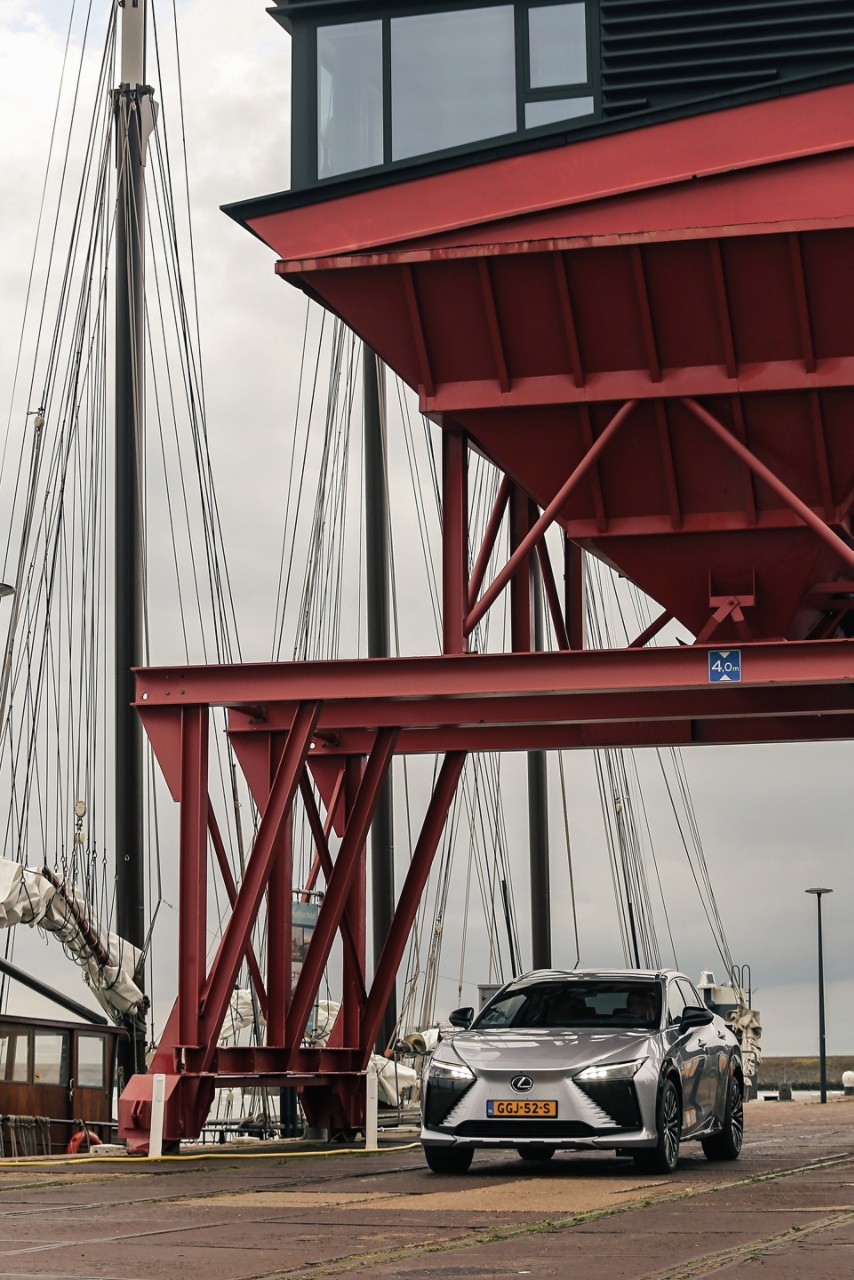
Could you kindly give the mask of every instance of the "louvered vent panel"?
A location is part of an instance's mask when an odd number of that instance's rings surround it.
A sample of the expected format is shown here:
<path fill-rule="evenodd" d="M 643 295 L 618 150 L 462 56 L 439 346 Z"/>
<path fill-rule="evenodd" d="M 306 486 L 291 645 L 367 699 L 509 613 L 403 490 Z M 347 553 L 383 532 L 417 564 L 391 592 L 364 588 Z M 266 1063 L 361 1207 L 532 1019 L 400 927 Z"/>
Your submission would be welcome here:
<path fill-rule="evenodd" d="M 798 81 L 809 87 L 817 81 L 854 78 L 854 0 L 717 0 L 600 0 L 602 52 L 602 106 L 606 118 L 675 108 L 735 97 L 763 97 L 797 90 Z"/>

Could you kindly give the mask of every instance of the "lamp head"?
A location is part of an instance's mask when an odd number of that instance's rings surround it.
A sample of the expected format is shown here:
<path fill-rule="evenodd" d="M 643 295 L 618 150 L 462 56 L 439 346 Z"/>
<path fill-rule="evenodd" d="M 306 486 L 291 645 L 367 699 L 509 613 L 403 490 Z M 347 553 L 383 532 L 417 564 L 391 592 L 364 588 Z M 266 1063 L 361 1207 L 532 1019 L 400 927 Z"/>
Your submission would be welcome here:
<path fill-rule="evenodd" d="M 805 890 L 806 893 L 813 894 L 819 896 L 832 893 L 833 889 L 822 887 L 813 887 Z"/>

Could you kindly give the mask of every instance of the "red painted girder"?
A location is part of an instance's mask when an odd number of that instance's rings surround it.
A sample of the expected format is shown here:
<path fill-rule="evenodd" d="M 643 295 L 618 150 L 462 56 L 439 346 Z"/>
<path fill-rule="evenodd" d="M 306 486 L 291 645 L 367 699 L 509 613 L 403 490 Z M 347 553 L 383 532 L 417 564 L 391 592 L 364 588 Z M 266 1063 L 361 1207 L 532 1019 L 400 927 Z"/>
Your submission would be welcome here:
<path fill-rule="evenodd" d="M 830 710 L 822 707 L 817 713 L 801 708 L 791 710 L 772 697 L 767 700 L 772 709 L 762 714 L 748 714 L 736 695 L 727 708 L 732 714 L 711 716 L 687 705 L 676 719 L 642 718 L 655 705 L 652 695 L 633 718 L 586 722 L 571 718 L 562 723 L 531 723 L 470 725 L 402 730 L 397 745 L 398 753 L 436 755 L 445 752 L 520 752 L 534 750 L 585 750 L 611 748 L 664 747 L 706 743 L 739 745 L 781 741 L 836 741 L 854 738 L 854 715 L 835 704 Z M 361 754 L 367 737 L 356 730 L 341 734 L 340 750 Z"/>
<path fill-rule="evenodd" d="M 420 411 L 428 415 L 472 413 L 481 410 L 548 407 L 554 405 L 580 405 L 588 403 L 612 403 L 629 399 L 662 400 L 700 396 L 749 395 L 789 392 L 806 393 L 832 389 L 847 389 L 854 385 L 854 357 L 843 356 L 818 360 L 813 372 L 806 371 L 802 360 L 782 360 L 740 365 L 736 376 L 729 376 L 723 366 L 715 365 L 662 369 L 658 382 L 651 381 L 648 369 L 643 367 L 588 373 L 580 387 L 570 373 L 539 376 L 514 376 L 508 390 L 501 391 L 495 379 L 474 379 L 470 381 L 438 382 L 432 395 L 420 394 Z"/>
<path fill-rule="evenodd" d="M 854 142 L 854 85 L 849 84 L 574 143 L 572 147 L 534 152 L 478 164 L 476 184 L 467 168 L 271 213 L 248 216 L 247 226 L 284 258 L 294 260 L 363 252 L 375 246 L 394 244 L 567 205 L 610 200 L 622 194 L 788 162 L 804 157 L 847 150 Z"/>
<path fill-rule="evenodd" d="M 331 661 L 145 668 L 136 669 L 136 706 L 179 706 L 194 703 L 262 708 L 275 703 L 309 702 L 321 704 L 317 730 L 335 721 L 329 703 L 357 698 L 398 699 L 486 696 L 499 700 L 507 695 L 569 692 L 604 693 L 620 690 L 652 691 L 673 688 L 703 688 L 708 684 L 707 650 L 718 647 L 693 645 L 639 650 L 593 650 L 558 653 L 525 653 L 377 659 L 338 659 Z M 741 647 L 745 656 L 742 688 L 761 685 L 851 683 L 854 679 L 854 640 L 826 641 L 765 641 Z"/>
<path fill-rule="evenodd" d="M 289 735 L 271 787 L 269 802 L 260 823 L 239 891 L 216 954 L 210 968 L 198 1012 L 200 1033 L 197 1068 L 204 1070 L 208 1065 L 226 1014 L 239 968 L 251 940 L 251 929 L 256 919 L 262 897 L 268 885 L 277 855 L 280 851 L 283 826 L 289 820 L 292 803 L 318 713 L 318 706 L 310 704 L 299 709 L 295 715 L 293 731 Z"/>
<path fill-rule="evenodd" d="M 420 698 L 368 698 L 329 704 L 325 710 L 328 724 L 318 723 L 319 734 L 308 760 L 352 753 L 363 754 L 377 727 L 399 727 L 404 735 L 398 745 L 399 755 L 414 751 L 413 742 L 423 742 L 423 731 L 431 733 L 431 742 L 444 731 L 478 732 L 487 728 L 519 730 L 523 734 L 536 733 L 541 726 L 668 720 L 684 716 L 723 717 L 822 714 L 840 714 L 854 709 L 853 675 L 846 680 L 820 684 L 771 681 L 763 685 L 710 686 L 707 681 L 701 686 L 651 687 L 639 689 L 520 692 Z M 271 706 L 267 723 L 229 728 L 232 739 L 281 731 L 290 721 L 289 705 Z M 741 647 L 745 661 L 750 661 L 749 645 Z"/>

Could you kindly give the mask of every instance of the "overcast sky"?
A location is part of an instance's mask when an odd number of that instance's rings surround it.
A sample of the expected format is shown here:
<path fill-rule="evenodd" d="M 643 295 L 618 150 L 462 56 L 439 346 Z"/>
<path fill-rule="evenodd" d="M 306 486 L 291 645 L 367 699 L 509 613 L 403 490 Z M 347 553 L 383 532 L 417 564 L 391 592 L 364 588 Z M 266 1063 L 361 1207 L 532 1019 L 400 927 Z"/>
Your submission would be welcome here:
<path fill-rule="evenodd" d="M 245 655 L 259 660 L 269 656 L 289 451 L 306 306 L 302 296 L 274 278 L 272 254 L 220 212 L 222 203 L 288 187 L 289 40 L 265 12 L 264 0 L 180 0 L 184 91 L 209 429 L 225 537 Z M 835 889 L 824 909 L 829 1053 L 854 1053 L 854 947 L 851 940 L 852 745 L 818 744 L 808 747 L 695 748 L 685 754 L 688 776 L 715 890 L 735 960 L 750 965 L 768 1053 L 809 1053 L 817 1049 L 815 903 L 803 891 L 816 883 Z M 0 313 L 4 338 L 0 352 L 0 407 L 5 428 L 48 142 L 71 0 L 0 0 Z M 580 927 L 582 964 L 622 964 L 592 760 L 578 753 L 567 761 L 569 812 Z M 663 794 L 655 785 L 655 761 L 649 752 L 639 763 L 679 964 L 695 979 L 702 968 L 721 970 Z M 525 880 L 527 849 L 523 761 L 503 768 L 503 790 L 526 964 L 530 959 Z M 570 965 L 576 960 L 570 932 L 567 861 L 554 765 L 552 776 L 554 963 Z M 73 995 L 83 991 L 35 936 L 17 946 L 16 960 L 39 966 Z M 174 904 L 169 904 L 158 926 L 161 992 L 174 986 Z M 406 646 L 411 653 L 424 633 L 415 587 L 405 579 L 400 588 Z M 440 1013 L 456 1002 L 459 942 L 456 955 L 443 956 Z M 401 562 L 418 553 L 413 532 L 402 518 L 398 531 Z M 479 920 L 471 913 L 469 955 L 477 971 Z M 487 974 L 468 971 L 464 1003 Z M 460 936 L 459 906 L 449 912 L 448 934 Z M 16 992 L 11 1008 L 25 1009 L 31 999 Z M 20 403 L 13 412 L 12 433 L 21 431 Z"/>

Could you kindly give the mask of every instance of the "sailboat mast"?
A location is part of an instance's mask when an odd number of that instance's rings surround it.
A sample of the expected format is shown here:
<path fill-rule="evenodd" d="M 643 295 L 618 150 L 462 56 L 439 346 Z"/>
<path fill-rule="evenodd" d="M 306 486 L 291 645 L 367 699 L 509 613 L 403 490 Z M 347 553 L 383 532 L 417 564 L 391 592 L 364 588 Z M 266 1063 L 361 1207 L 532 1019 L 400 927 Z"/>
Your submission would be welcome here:
<path fill-rule="evenodd" d="M 143 662 L 142 625 L 143 580 L 141 550 L 141 448 L 144 372 L 144 150 L 151 114 L 150 91 L 145 84 L 146 0 L 125 0 L 122 5 L 120 86 L 114 91 L 117 131 L 116 307 L 115 418 L 115 800 L 116 918 L 118 934 L 138 948 L 144 944 L 143 771 L 142 732 L 135 710 L 133 668 Z M 138 1038 L 123 1046 L 128 1051 L 119 1057 L 125 1080 L 136 1070 L 144 1070 L 143 1046 Z"/>

